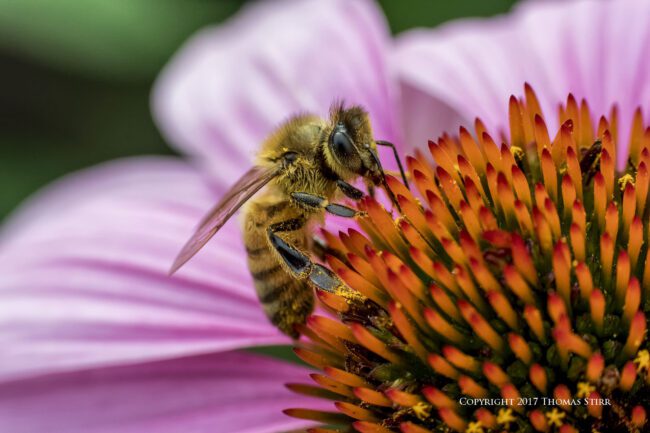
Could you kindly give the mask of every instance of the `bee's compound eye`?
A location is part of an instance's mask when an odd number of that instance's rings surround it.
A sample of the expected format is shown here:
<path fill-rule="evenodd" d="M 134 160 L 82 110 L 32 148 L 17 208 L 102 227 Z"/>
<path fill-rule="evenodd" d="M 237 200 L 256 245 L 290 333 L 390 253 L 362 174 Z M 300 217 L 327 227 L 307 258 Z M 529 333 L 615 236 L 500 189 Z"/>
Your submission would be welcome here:
<path fill-rule="evenodd" d="M 332 135 L 330 139 L 331 146 L 333 151 L 340 156 L 344 157 L 349 156 L 354 154 L 354 147 L 352 142 L 349 137 L 345 132 L 341 131 L 335 131 Z"/>

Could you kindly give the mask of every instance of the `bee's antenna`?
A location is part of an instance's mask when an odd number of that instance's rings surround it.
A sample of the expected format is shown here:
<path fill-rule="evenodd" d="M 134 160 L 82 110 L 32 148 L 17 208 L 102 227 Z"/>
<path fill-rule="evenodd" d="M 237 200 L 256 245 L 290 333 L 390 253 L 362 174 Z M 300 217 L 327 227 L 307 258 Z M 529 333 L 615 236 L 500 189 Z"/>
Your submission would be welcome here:
<path fill-rule="evenodd" d="M 409 184 L 399 156 L 395 146 L 393 143 L 383 140 L 376 140 L 375 143 L 380 146 L 384 146 L 392 148 L 402 179 L 406 187 L 410 190 Z"/>
<path fill-rule="evenodd" d="M 393 192 L 387 183 L 386 176 L 377 153 L 367 146 L 367 150 L 368 149 L 378 167 L 381 174 L 381 179 L 382 185 L 387 193 L 391 201 L 397 208 L 400 213 L 402 212 L 401 206 L 399 204 Z"/>

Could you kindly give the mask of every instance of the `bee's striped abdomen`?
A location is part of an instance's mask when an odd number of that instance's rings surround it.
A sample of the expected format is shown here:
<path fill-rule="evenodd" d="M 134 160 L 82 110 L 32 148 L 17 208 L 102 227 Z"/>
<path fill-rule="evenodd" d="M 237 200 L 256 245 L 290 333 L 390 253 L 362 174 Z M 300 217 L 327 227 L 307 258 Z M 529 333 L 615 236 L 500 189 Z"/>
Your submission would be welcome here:
<path fill-rule="evenodd" d="M 298 338 L 295 324 L 303 324 L 313 309 L 314 302 L 312 290 L 306 281 L 297 279 L 285 269 L 281 258 L 270 246 L 267 230 L 272 224 L 290 222 L 288 230 L 277 234 L 299 249 L 306 250 L 308 245 L 308 231 L 306 225 L 307 221 L 299 210 L 286 201 L 273 201 L 263 196 L 247 205 L 244 219 L 244 239 L 248 260 L 248 266 L 254 281 L 258 297 L 269 320 L 286 334 Z"/>

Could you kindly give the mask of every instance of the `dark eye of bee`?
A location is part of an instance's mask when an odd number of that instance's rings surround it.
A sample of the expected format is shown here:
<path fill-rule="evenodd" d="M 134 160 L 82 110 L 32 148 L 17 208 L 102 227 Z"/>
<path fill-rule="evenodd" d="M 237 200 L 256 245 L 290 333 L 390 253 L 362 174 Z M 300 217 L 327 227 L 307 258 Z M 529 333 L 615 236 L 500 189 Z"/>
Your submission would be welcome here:
<path fill-rule="evenodd" d="M 353 155 L 355 151 L 354 146 L 350 138 L 346 132 L 345 126 L 339 123 L 336 127 L 330 137 L 330 145 L 333 151 L 338 155 L 344 157 Z"/>

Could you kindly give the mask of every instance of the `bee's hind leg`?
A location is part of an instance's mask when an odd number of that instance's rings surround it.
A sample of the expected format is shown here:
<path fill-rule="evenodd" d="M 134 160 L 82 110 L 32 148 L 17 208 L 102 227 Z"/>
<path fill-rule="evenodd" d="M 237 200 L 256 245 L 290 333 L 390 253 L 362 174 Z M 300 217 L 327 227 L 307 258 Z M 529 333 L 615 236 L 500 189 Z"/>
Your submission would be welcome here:
<path fill-rule="evenodd" d="M 362 214 L 358 211 L 347 206 L 335 203 L 331 203 L 324 197 L 309 193 L 303 192 L 293 192 L 291 195 L 292 200 L 301 207 L 313 210 L 324 210 L 331 214 L 342 217 L 351 218 Z M 350 187 L 355 188 L 350 185 Z"/>
<path fill-rule="evenodd" d="M 336 292 L 341 289 L 344 285 L 340 279 L 332 272 L 323 266 L 312 262 L 309 256 L 280 237 L 277 233 L 298 230 L 304 226 L 305 220 L 302 218 L 297 218 L 270 225 L 267 231 L 271 245 L 278 253 L 294 277 L 301 279 L 308 278 L 311 284 L 320 289 L 331 292 Z"/>
<path fill-rule="evenodd" d="M 312 262 L 309 256 L 277 235 L 280 232 L 289 232 L 302 229 L 306 222 L 305 218 L 294 218 L 289 220 L 273 224 L 268 227 L 267 232 L 269 239 L 272 248 L 276 250 L 294 277 L 301 279 L 305 277 L 311 270 Z"/>

